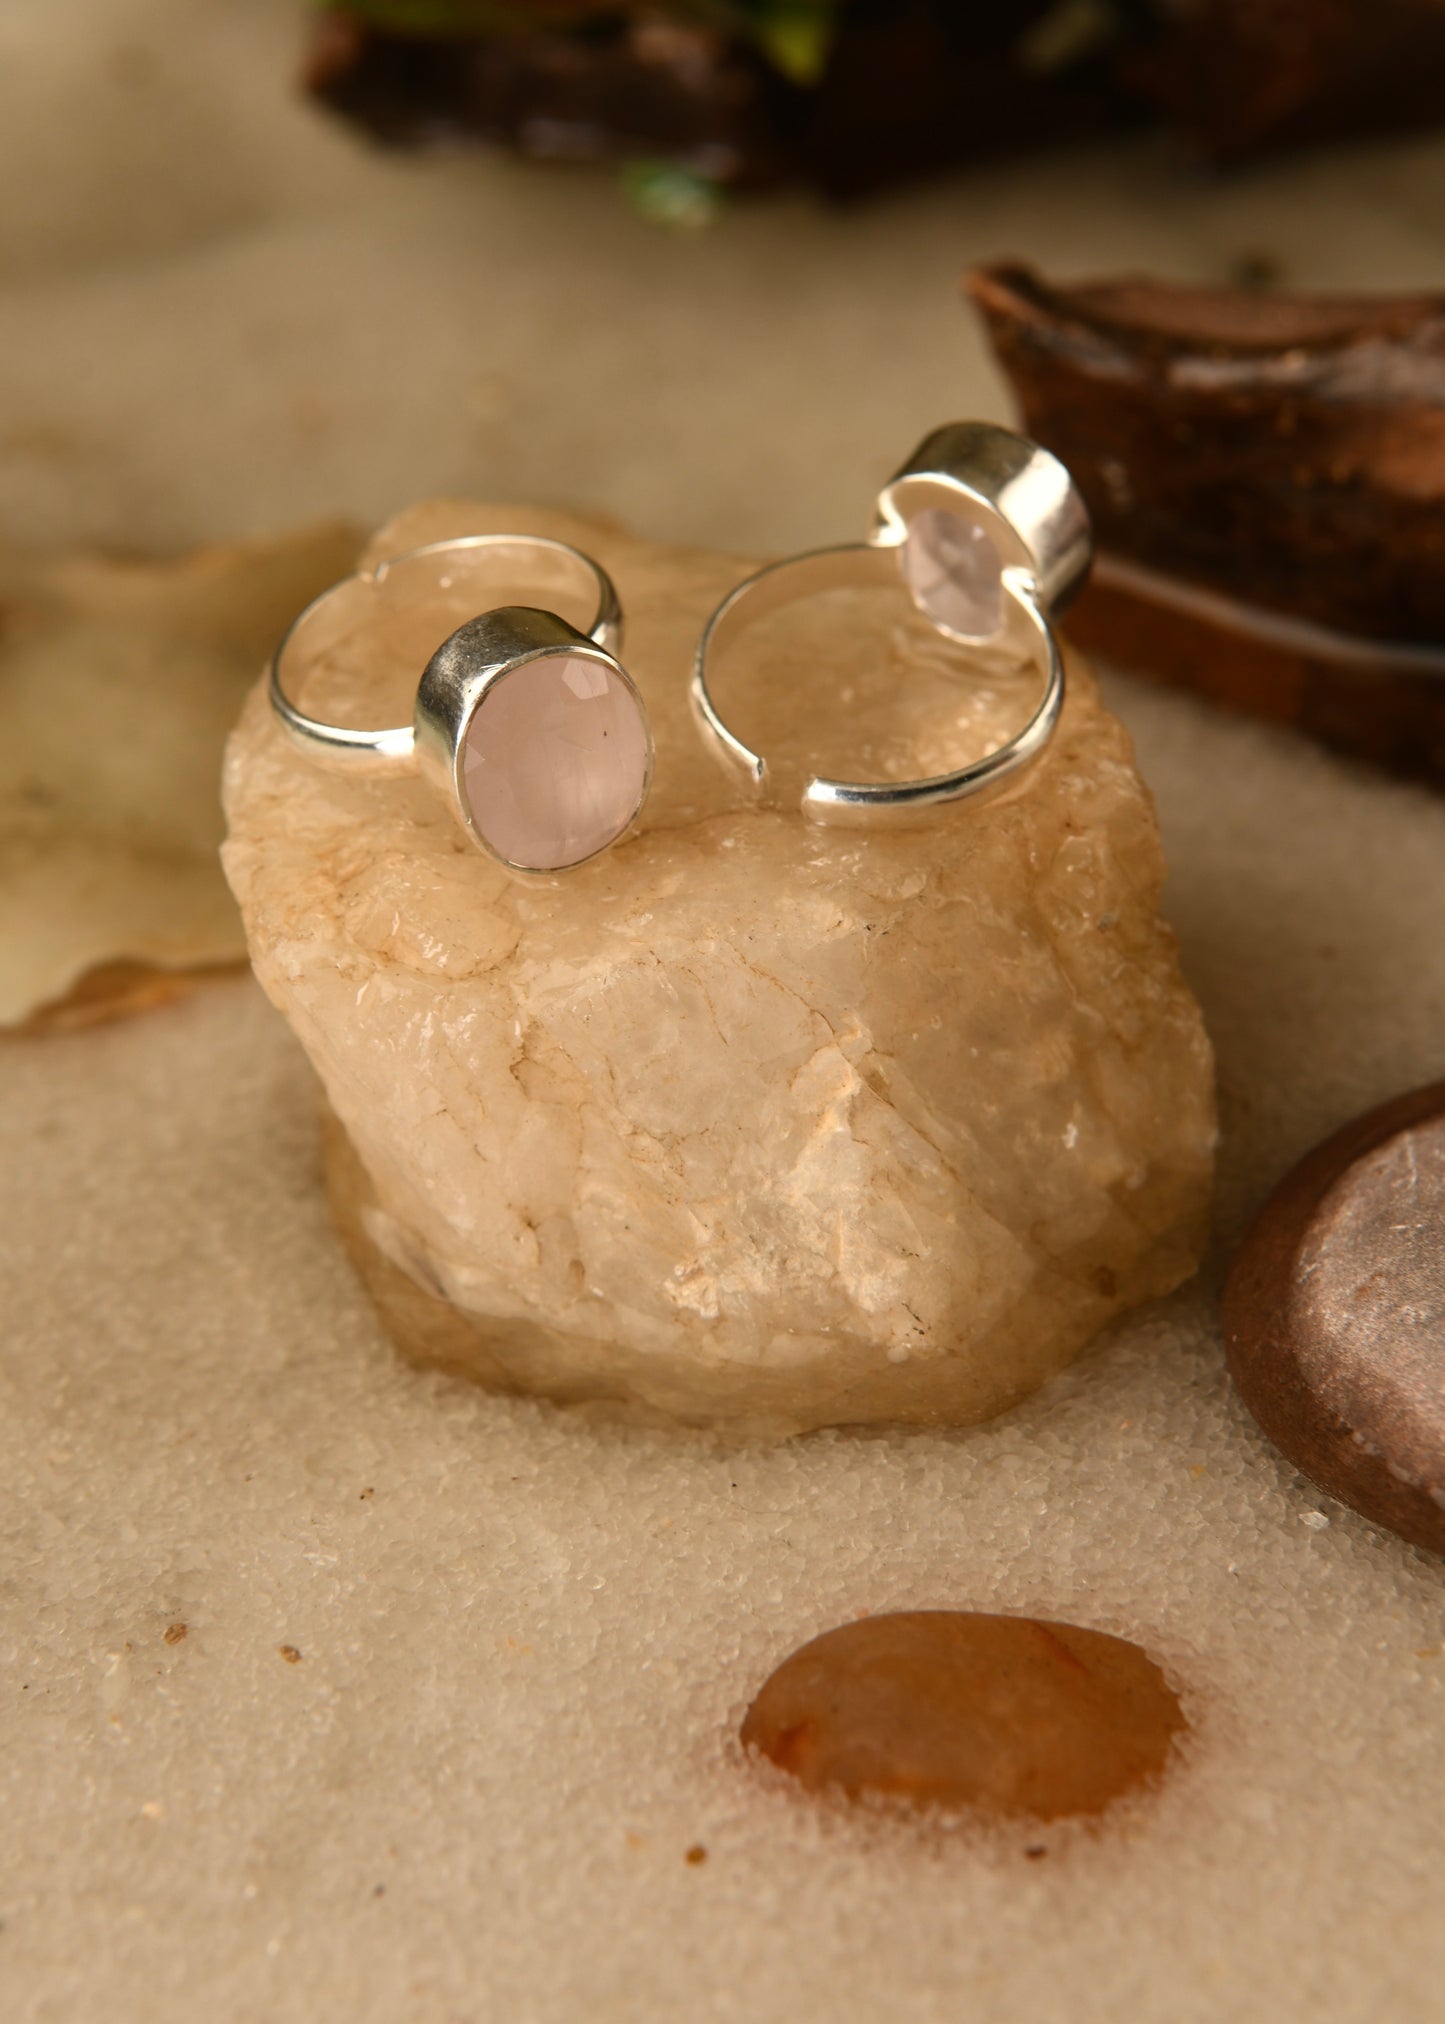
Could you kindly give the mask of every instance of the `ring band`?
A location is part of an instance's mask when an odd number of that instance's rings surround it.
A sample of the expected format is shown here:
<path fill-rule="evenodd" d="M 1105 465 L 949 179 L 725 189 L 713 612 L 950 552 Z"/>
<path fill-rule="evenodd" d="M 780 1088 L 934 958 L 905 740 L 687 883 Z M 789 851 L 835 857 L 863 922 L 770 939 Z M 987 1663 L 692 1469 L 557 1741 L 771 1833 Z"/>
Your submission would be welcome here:
<path fill-rule="evenodd" d="M 379 730 L 349 729 L 307 716 L 292 701 L 285 688 L 286 666 L 306 631 L 332 599 L 356 583 L 379 588 L 419 562 L 480 553 L 535 566 L 539 552 L 570 574 L 584 599 L 595 600 L 596 611 L 585 633 L 592 642 L 613 654 L 621 646 L 622 622 L 618 596 L 610 578 L 592 558 L 566 543 L 543 536 L 475 535 L 425 544 L 379 562 L 373 569 L 353 572 L 313 599 L 296 617 L 281 640 L 271 661 L 269 693 L 272 707 L 293 741 L 317 763 L 352 772 L 399 774 L 414 770 L 415 724 Z M 439 571 L 433 587 L 449 588 L 447 578 Z"/>
<path fill-rule="evenodd" d="M 814 550 L 765 567 L 738 584 L 712 613 L 699 642 L 690 689 L 695 715 L 718 758 L 759 792 L 767 785 L 768 764 L 727 726 L 710 691 L 710 663 L 753 623 L 789 602 L 839 588 L 906 583 L 915 604 L 943 636 L 968 645 L 1007 642 L 1024 649 L 1043 676 L 1043 697 L 1025 725 L 994 752 L 946 774 L 902 782 L 862 782 L 812 776 L 802 792 L 802 812 L 815 822 L 857 822 L 930 808 L 983 794 L 1038 758 L 1052 737 L 1064 700 L 1064 670 L 1050 618 L 1082 585 L 1092 555 L 1087 512 L 1065 468 L 1047 452 L 1010 431 L 987 424 L 952 424 L 931 434 L 879 495 L 870 540 Z"/>
<path fill-rule="evenodd" d="M 616 842 L 639 813 L 651 779 L 653 743 L 643 699 L 613 651 L 621 643 L 622 619 L 615 587 L 601 566 L 570 544 L 539 536 L 479 535 L 426 544 L 347 577 L 309 604 L 293 622 L 271 661 L 270 705 L 291 741 L 325 768 L 375 776 L 419 772 L 437 790 L 470 839 L 509 870 L 524 875 L 549 874 L 578 865 Z M 452 632 L 431 655 L 420 675 L 411 725 L 355 730 L 306 715 L 287 691 L 287 669 L 313 623 L 333 600 L 359 584 L 378 590 L 416 568 L 429 577 L 432 591 L 457 589 L 449 568 L 459 557 L 478 554 L 535 568 L 539 561 L 596 608 L 586 633 L 548 609 L 517 605 L 482 611 Z"/>

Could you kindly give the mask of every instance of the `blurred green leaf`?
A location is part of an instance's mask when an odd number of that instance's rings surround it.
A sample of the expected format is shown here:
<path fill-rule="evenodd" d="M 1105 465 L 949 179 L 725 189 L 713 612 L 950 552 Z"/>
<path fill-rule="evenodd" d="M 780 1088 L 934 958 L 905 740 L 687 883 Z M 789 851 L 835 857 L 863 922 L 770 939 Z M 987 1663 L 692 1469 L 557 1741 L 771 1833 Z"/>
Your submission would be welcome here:
<path fill-rule="evenodd" d="M 799 5 L 773 7 L 762 14 L 752 29 L 753 38 L 776 68 L 798 85 L 815 85 L 823 75 L 836 26 L 836 8 L 832 0 L 816 0 L 814 5 L 801 0 Z"/>
<path fill-rule="evenodd" d="M 622 173 L 623 186 L 632 208 L 649 223 L 677 231 L 699 230 L 712 222 L 721 207 L 722 193 L 717 184 L 677 165 L 663 161 L 639 160 L 626 164 Z"/>

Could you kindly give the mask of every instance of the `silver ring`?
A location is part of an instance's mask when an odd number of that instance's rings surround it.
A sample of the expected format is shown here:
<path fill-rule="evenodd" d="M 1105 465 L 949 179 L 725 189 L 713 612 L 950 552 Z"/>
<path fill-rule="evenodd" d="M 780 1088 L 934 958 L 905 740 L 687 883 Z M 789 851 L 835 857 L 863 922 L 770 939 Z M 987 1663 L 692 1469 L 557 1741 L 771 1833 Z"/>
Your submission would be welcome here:
<path fill-rule="evenodd" d="M 423 545 L 342 579 L 305 608 L 290 627 L 270 663 L 270 705 L 293 743 L 326 768 L 376 776 L 418 772 L 435 787 L 472 842 L 519 875 L 548 874 L 579 865 L 617 841 L 639 813 L 652 778 L 653 740 L 643 699 L 613 650 L 621 645 L 622 619 L 616 591 L 605 571 L 581 550 L 542 536 L 476 535 Z M 580 593 L 596 610 L 585 633 L 549 609 L 517 605 L 485 610 L 455 629 L 430 656 L 420 674 L 411 725 L 355 730 L 307 716 L 287 692 L 288 668 L 304 638 L 339 598 L 359 585 L 376 590 L 419 567 L 433 591 L 456 591 L 454 562 L 471 554 L 537 571 L 539 563 L 567 594 Z"/>
<path fill-rule="evenodd" d="M 767 762 L 727 727 L 710 692 L 710 662 L 754 622 L 786 603 L 833 589 L 904 582 L 918 608 L 944 637 L 973 647 L 1002 643 L 1022 649 L 1043 675 L 1043 698 L 1023 728 L 995 751 L 948 774 L 902 782 L 856 782 L 813 776 L 802 791 L 803 814 L 818 822 L 859 822 L 979 796 L 1038 758 L 1052 737 L 1064 700 L 1064 671 L 1051 619 L 1083 585 L 1092 556 L 1087 510 L 1065 467 L 1047 451 L 1006 429 L 983 423 L 957 423 L 933 432 L 879 494 L 870 540 L 807 552 L 763 568 L 735 587 L 712 614 L 699 641 L 690 689 L 696 719 L 718 758 L 759 793 L 767 786 Z"/>

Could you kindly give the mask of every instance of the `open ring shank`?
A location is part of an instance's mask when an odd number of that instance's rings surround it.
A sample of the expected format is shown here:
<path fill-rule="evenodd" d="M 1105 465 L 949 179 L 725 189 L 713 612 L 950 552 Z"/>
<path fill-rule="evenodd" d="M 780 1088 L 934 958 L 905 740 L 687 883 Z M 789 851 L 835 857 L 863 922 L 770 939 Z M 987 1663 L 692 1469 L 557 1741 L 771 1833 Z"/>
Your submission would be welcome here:
<path fill-rule="evenodd" d="M 501 560 L 512 559 L 522 568 L 536 565 L 539 551 L 553 564 L 561 562 L 575 583 L 579 597 L 595 601 L 595 614 L 587 630 L 588 637 L 611 654 L 621 643 L 621 612 L 615 588 L 605 571 L 581 551 L 550 537 L 502 534 L 459 537 L 427 544 L 382 561 L 373 571 L 359 571 L 327 589 L 300 613 L 278 646 L 270 667 L 269 695 L 273 709 L 292 741 L 318 763 L 355 772 L 387 774 L 411 771 L 416 761 L 414 724 L 378 729 L 355 729 L 332 724 L 302 713 L 287 691 L 288 668 L 311 625 L 336 594 L 354 583 L 380 587 L 397 568 L 431 557 L 439 559 L 482 551 Z"/>
<path fill-rule="evenodd" d="M 1042 699 L 1025 725 L 997 750 L 950 773 L 904 782 L 854 782 L 813 776 L 801 797 L 804 813 L 819 822 L 858 820 L 929 808 L 980 795 L 1037 758 L 1050 740 L 1063 704 L 1064 667 L 1051 626 L 1041 608 L 1031 577 L 1021 569 L 1005 568 L 1001 581 L 1012 619 L 1009 630 L 1026 641 L 1045 679 Z M 898 548 L 874 543 L 855 543 L 811 551 L 766 567 L 738 585 L 714 613 L 699 642 L 691 686 L 695 715 L 721 757 L 757 788 L 767 780 L 767 763 L 728 728 L 718 711 L 709 686 L 709 659 L 728 649 L 751 624 L 789 603 L 833 590 L 873 584 L 899 586 Z"/>

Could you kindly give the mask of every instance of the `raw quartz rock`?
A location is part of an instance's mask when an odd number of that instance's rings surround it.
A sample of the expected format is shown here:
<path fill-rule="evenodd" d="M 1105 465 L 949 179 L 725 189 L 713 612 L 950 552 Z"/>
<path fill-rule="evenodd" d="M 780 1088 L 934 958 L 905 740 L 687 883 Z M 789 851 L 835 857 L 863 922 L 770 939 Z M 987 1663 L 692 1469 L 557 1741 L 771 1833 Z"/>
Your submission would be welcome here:
<path fill-rule="evenodd" d="M 577 541 L 615 575 L 628 619 L 624 661 L 647 701 L 658 749 L 653 787 L 635 830 L 610 852 L 549 882 L 518 882 L 476 850 L 424 782 L 354 778 L 319 769 L 284 741 L 257 687 L 227 752 L 225 866 L 245 918 L 256 973 L 311 1055 L 335 1118 L 328 1169 L 338 1222 L 401 1349 L 496 1387 L 774 1434 L 866 1421 L 971 1422 L 993 1415 L 1061 1370 L 1115 1315 L 1192 1274 L 1205 1236 L 1214 1136 L 1211 1052 L 1157 905 L 1163 869 L 1154 814 L 1124 733 L 1075 659 L 1062 723 L 1045 759 L 998 799 L 893 829 L 820 828 L 803 820 L 796 795 L 807 770 L 886 778 L 938 772 L 994 745 L 1035 703 L 1038 676 L 943 642 L 897 590 L 833 593 L 760 622 L 718 668 L 716 690 L 737 731 L 771 758 L 773 800 L 757 807 L 704 748 L 690 720 L 685 683 L 700 623 L 741 572 L 736 559 L 650 544 L 564 514 L 436 502 L 409 511 L 377 537 L 374 557 L 464 532 L 531 531 Z M 353 723 L 406 721 L 423 660 L 477 605 L 473 599 L 381 600 L 340 620 L 298 679 L 305 707 Z M 546 583 L 498 581 L 494 601 L 547 603 Z"/>

